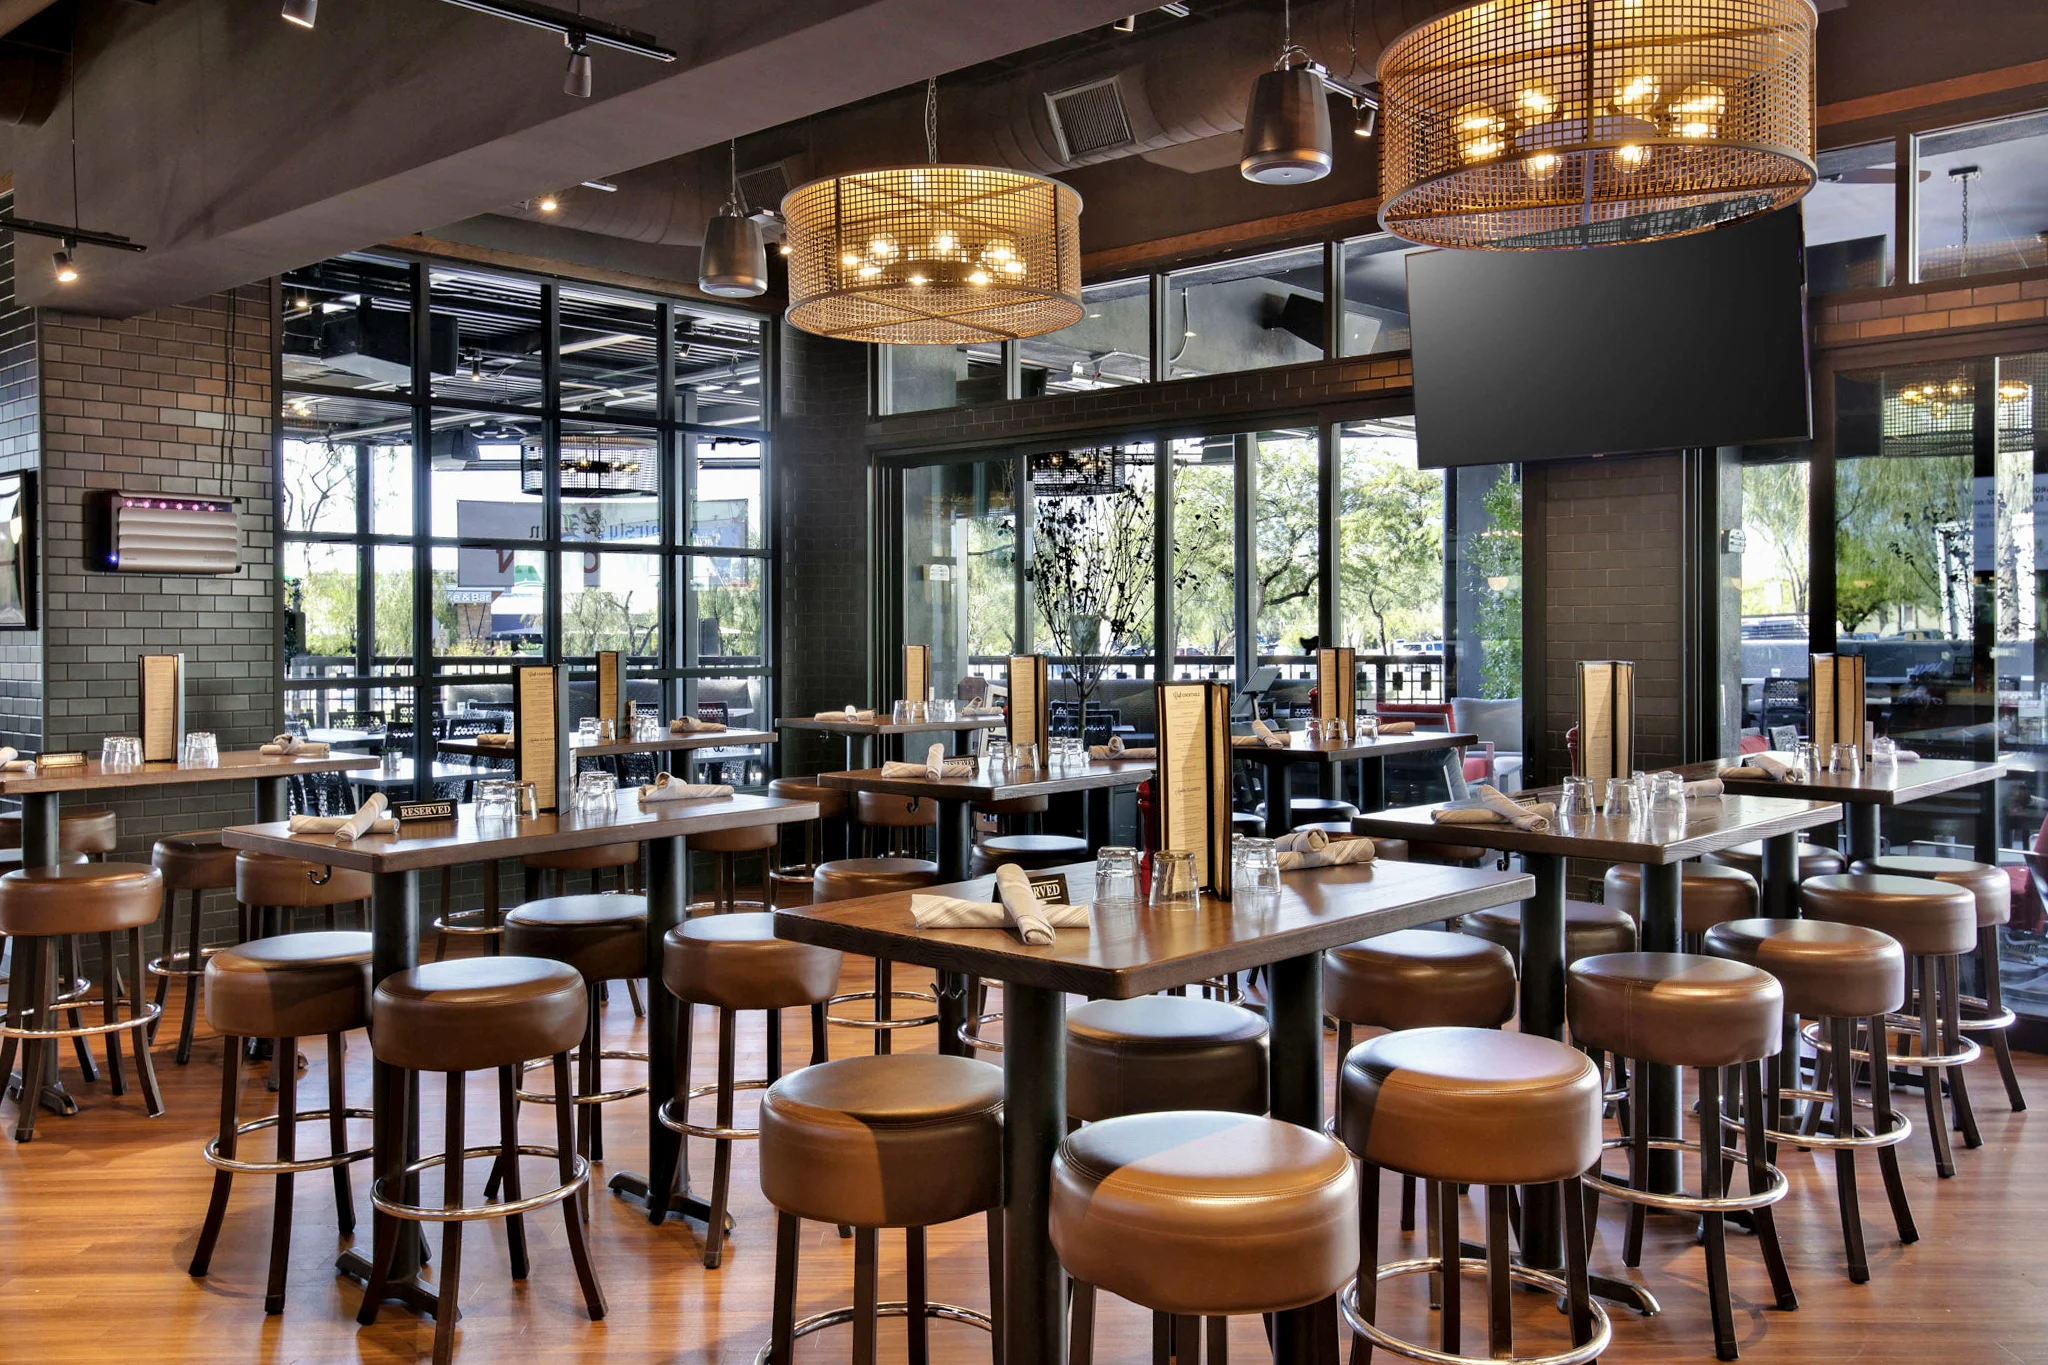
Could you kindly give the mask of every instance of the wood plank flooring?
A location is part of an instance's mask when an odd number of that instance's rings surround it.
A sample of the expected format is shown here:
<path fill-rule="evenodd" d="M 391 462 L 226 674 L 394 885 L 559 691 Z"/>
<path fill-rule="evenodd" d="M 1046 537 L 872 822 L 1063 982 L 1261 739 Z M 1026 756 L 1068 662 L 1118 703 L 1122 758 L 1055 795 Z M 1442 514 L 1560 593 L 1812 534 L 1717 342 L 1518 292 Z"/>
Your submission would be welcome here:
<path fill-rule="evenodd" d="M 0 1298 L 6 1322 L 0 1359 L 27 1362 L 409 1361 L 429 1354 L 433 1325 L 393 1307 L 373 1329 L 354 1324 L 360 1289 L 331 1271 L 337 1249 L 331 1183 L 323 1173 L 299 1180 L 288 1303 L 282 1317 L 262 1313 L 272 1182 L 241 1179 L 210 1277 L 186 1275 L 211 1179 L 199 1153 L 217 1114 L 220 1042 L 204 1033 L 188 1068 L 171 1063 L 178 995 L 174 989 L 157 1055 L 168 1113 L 149 1120 L 135 1091 L 120 1099 L 66 1071 L 83 1107 L 75 1119 L 43 1115 L 31 1145 L 0 1139 Z M 1844 1275 L 1830 1156 L 1784 1152 L 1793 1191 L 1778 1215 L 1801 1305 L 1793 1314 L 1766 1308 L 1768 1285 L 1752 1238 L 1730 1234 L 1731 1274 L 1742 1357 L 1755 1362 L 2048 1362 L 2048 1130 L 2035 1115 L 2010 1113 L 1989 1061 L 1971 1070 L 1985 1146 L 1958 1152 L 1959 1176 L 1938 1182 L 1923 1132 L 1903 1150 L 1921 1241 L 1898 1246 L 1872 1161 L 1861 1179 L 1873 1282 L 1854 1287 Z M 772 1275 L 772 1212 L 758 1193 L 754 1152 L 743 1143 L 734 1168 L 735 1230 L 719 1271 L 703 1270 L 697 1233 L 675 1222 L 657 1230 L 607 1194 L 599 1194 L 591 1229 L 612 1312 L 601 1324 L 584 1318 L 557 1213 L 529 1217 L 533 1273 L 523 1285 L 508 1280 L 502 1223 L 472 1225 L 465 1256 L 459 1359 L 476 1362 L 547 1358 L 746 1365 L 767 1337 Z M 1648 1320 L 1617 1312 L 1610 1362 L 1711 1361 L 1702 1258 L 1686 1222 L 1652 1218 L 1640 1278 L 1664 1302 L 1664 1314 Z M 931 1282 L 933 1297 L 986 1308 L 983 1230 L 976 1220 L 933 1230 Z M 830 1227 L 805 1225 L 798 1302 L 803 1315 L 849 1302 L 852 1250 Z M 1105 1298 L 1098 1312 L 1098 1361 L 1149 1360 L 1149 1320 L 1129 1305 Z M 610 1109 L 604 1173 L 645 1167 L 639 1102 Z M 1518 1347 L 1525 1352 L 1562 1348 L 1562 1324 L 1540 1295 L 1517 1295 Z M 987 1338 L 962 1325 L 936 1324 L 931 1338 L 937 1361 L 987 1361 Z M 1388 1325 L 1415 1337 L 1431 1333 L 1417 1280 L 1388 1291 Z M 1604 1203 L 1594 1268 L 1620 1276 L 1621 1210 Z M 607 1046 L 634 1047 L 642 1030 L 616 987 L 605 1013 Z M 479 1075 L 470 1094 L 470 1142 L 489 1141 L 495 1107 Z M 359 1034 L 347 1054 L 351 1102 L 367 1105 L 369 1048 Z M 761 1075 L 763 1031 L 758 1015 L 742 1020 L 741 1074 Z M 799 1343 L 803 1365 L 847 1358 L 843 1330 Z M 325 1050 L 308 1042 L 302 1104 L 324 1103 Z M 884 1234 L 882 1297 L 901 1296 L 901 1235 Z M 1234 1322 L 1231 1348 L 1240 1362 L 1264 1356 L 1257 1320 Z M 2048 1059 L 2022 1057 L 2022 1078 L 2038 1105 L 2048 1105 Z M 1392 1227 L 1397 1200 L 1389 1182 L 1384 1256 L 1421 1254 Z M 439 1148 L 440 1085 L 427 1081 L 425 1149 Z M 806 1060 L 809 1032 L 792 1012 L 786 1037 L 790 1066 Z M 528 1107 L 523 1130 L 529 1142 L 551 1141 L 551 1115 Z M 354 1167 L 360 1237 L 368 1239 L 367 1166 Z M 835 1057 L 868 1048 L 870 1034 L 833 1029 Z M 714 1057 L 712 1014 L 698 1010 L 697 1057 Z M 883 1324 L 884 1360 L 903 1360 L 901 1325 Z M 303 1127 L 300 1151 L 326 1151 L 324 1124 Z M 245 1118 L 266 1113 L 273 1098 L 257 1087 L 244 1104 Z M 899 1031 L 898 1046 L 931 1048 L 931 1029 Z M 1467 1323 L 1483 1322 L 1476 1279 L 1465 1289 Z M 694 1146 L 698 1189 L 710 1179 L 709 1145 Z M 867 984 L 865 963 L 848 962 L 846 990 Z M 467 1176 L 472 1199 L 486 1174 L 480 1162 Z M 1483 1210 L 1468 1200 L 1465 1226 L 1476 1229 Z M 756 1095 L 741 1095 L 741 1120 L 750 1122 Z"/>

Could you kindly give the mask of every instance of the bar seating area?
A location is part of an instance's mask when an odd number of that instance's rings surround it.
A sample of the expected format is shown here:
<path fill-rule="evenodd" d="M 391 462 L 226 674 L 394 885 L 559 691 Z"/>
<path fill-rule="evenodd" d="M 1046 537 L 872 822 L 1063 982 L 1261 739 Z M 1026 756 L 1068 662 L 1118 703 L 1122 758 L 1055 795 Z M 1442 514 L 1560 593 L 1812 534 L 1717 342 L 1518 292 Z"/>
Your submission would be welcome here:
<path fill-rule="evenodd" d="M 39 1363 L 650 1361 L 687 1365 L 1607 1365 L 2048 1362 L 2048 1138 L 2029 1102 L 2048 1092 L 2048 34 L 2039 0 L 1223 0 L 717 7 L 531 0 L 15 0 L 0 7 L 0 1360 Z"/>

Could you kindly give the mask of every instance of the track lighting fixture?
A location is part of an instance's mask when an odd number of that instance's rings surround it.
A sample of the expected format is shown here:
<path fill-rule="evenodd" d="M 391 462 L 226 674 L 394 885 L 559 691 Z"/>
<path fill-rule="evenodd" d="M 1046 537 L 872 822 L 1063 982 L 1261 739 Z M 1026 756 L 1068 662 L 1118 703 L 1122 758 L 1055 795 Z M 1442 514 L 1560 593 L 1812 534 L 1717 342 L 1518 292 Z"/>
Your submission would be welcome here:
<path fill-rule="evenodd" d="M 1378 109 L 1376 105 L 1368 103 L 1361 98 L 1353 101 L 1354 120 L 1353 135 L 1362 139 L 1369 139 L 1375 134 Z"/>
<path fill-rule="evenodd" d="M 75 242 L 67 238 L 61 248 L 53 254 L 53 266 L 56 280 L 63 285 L 75 282 L 80 276 L 74 260 Z"/>
<path fill-rule="evenodd" d="M 309 30 L 314 28 L 316 23 L 318 0 L 283 0 L 281 14 L 285 21 Z"/>
<path fill-rule="evenodd" d="M 562 92 L 571 97 L 587 99 L 592 96 L 592 60 L 587 50 L 586 39 L 583 34 L 572 32 L 564 35 L 564 43 L 570 52 Z"/>
<path fill-rule="evenodd" d="M 544 194 L 535 203 L 535 208 L 544 213 L 552 213 L 557 211 L 559 207 L 559 200 L 552 194 Z"/>

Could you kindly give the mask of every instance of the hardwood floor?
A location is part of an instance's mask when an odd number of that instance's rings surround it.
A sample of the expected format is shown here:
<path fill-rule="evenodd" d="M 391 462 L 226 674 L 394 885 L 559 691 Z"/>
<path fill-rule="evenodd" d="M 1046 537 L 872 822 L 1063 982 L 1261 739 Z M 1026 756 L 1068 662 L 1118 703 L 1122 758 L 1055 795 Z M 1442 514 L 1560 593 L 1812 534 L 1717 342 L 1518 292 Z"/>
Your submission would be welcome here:
<path fill-rule="evenodd" d="M 395 1361 L 426 1356 L 433 1324 L 391 1307 L 373 1329 L 356 1328 L 359 1286 L 332 1273 L 337 1248 L 331 1182 L 320 1173 L 299 1179 L 288 1301 L 280 1318 L 262 1312 L 273 1182 L 242 1178 L 208 1279 L 186 1275 L 212 1175 L 198 1153 L 217 1115 L 220 1042 L 203 1033 L 189 1067 L 173 1065 L 174 1024 L 156 1050 L 168 1113 L 151 1121 L 134 1089 L 122 1099 L 66 1070 L 83 1110 L 72 1120 L 43 1115 L 32 1144 L 0 1143 L 0 1303 L 5 1305 L 4 1358 L 25 1362 Z M 2048 1131 L 2034 1115 L 2010 1113 L 1988 1061 L 1970 1074 L 1986 1145 L 1958 1152 L 1958 1177 L 1938 1182 L 1924 1132 L 1904 1147 L 1907 1182 L 1922 1236 L 1912 1248 L 1897 1245 L 1873 1161 L 1861 1182 L 1873 1281 L 1854 1287 L 1844 1275 L 1830 1156 L 1783 1152 L 1793 1191 L 1778 1215 L 1801 1305 L 1791 1314 L 1767 1308 L 1768 1284 L 1752 1238 L 1730 1234 L 1731 1275 L 1742 1356 L 1754 1362 L 2048 1362 Z M 557 1214 L 529 1217 L 533 1271 L 523 1285 L 509 1281 L 502 1223 L 473 1224 L 466 1246 L 459 1358 L 474 1362 L 546 1357 L 746 1365 L 767 1337 L 772 1274 L 772 1212 L 759 1195 L 751 1146 L 740 1145 L 732 1187 L 736 1227 L 718 1272 L 702 1269 L 696 1231 L 675 1222 L 657 1230 L 607 1194 L 598 1195 L 591 1226 L 611 1313 L 601 1324 L 585 1319 Z M 1663 1301 L 1664 1314 L 1648 1320 L 1617 1312 L 1610 1362 L 1711 1361 L 1702 1258 L 1685 1221 L 1653 1217 L 1638 1278 Z M 979 1219 L 933 1231 L 932 1296 L 985 1309 L 983 1234 Z M 853 1247 L 829 1227 L 805 1224 L 798 1313 L 849 1303 Z M 1104 1297 L 1097 1313 L 1098 1361 L 1148 1360 L 1149 1320 L 1131 1306 Z M 1562 1348 L 1562 1322 L 1539 1295 L 1517 1295 L 1518 1348 L 1528 1353 Z M 608 1111 L 606 1172 L 645 1166 L 637 1102 Z M 938 1361 L 987 1361 L 987 1338 L 965 1326 L 936 1324 L 931 1338 Z M 1428 1339 L 1418 1279 L 1388 1290 L 1388 1326 Z M 1603 1204 L 1594 1269 L 1620 1276 L 1621 1210 Z M 632 1046 L 640 1030 L 620 989 L 605 1011 L 608 1046 Z M 479 1075 L 470 1094 L 470 1142 L 489 1141 L 495 1104 Z M 799 1362 L 843 1361 L 849 1351 L 843 1330 L 799 1343 Z M 358 1034 L 347 1056 L 351 1102 L 367 1105 L 369 1048 Z M 902 1237 L 884 1235 L 882 1297 L 901 1297 Z M 757 1015 L 742 1021 L 741 1075 L 761 1075 L 762 1028 Z M 1262 1358 L 1263 1339 L 1256 1319 L 1232 1323 L 1232 1350 L 1240 1362 Z M 2021 1075 L 2037 1104 L 2048 1104 L 2048 1059 L 2021 1057 Z M 308 1044 L 303 1104 L 324 1093 L 324 1049 Z M 1383 1255 L 1420 1254 L 1391 1224 L 1398 1201 L 1389 1182 Z M 439 1084 L 427 1082 L 425 1148 L 438 1149 Z M 786 1038 L 790 1066 L 806 1059 L 809 1033 L 792 1014 Z M 367 1167 L 354 1167 L 360 1237 L 368 1242 Z M 1483 1316 L 1477 1281 L 1465 1288 L 1468 1350 Z M 901 1324 L 883 1323 L 883 1360 L 903 1360 Z M 527 1110 L 527 1141 L 551 1141 L 551 1115 Z M 835 1056 L 866 1049 L 869 1035 L 834 1029 Z M 324 1124 L 302 1127 L 300 1153 L 326 1151 Z M 698 1010 L 698 1058 L 713 1056 L 710 1011 Z M 931 1029 L 898 1032 L 898 1046 L 931 1047 Z M 709 1146 L 695 1148 L 698 1189 L 709 1183 Z M 245 1118 L 270 1111 L 260 1086 L 244 1103 Z M 846 990 L 865 984 L 866 964 L 848 961 Z M 471 1199 L 487 1174 L 479 1162 L 467 1174 Z M 1466 1227 L 1478 1227 L 1482 1209 L 1467 1200 Z M 756 1095 L 741 1095 L 741 1120 L 749 1123 Z"/>

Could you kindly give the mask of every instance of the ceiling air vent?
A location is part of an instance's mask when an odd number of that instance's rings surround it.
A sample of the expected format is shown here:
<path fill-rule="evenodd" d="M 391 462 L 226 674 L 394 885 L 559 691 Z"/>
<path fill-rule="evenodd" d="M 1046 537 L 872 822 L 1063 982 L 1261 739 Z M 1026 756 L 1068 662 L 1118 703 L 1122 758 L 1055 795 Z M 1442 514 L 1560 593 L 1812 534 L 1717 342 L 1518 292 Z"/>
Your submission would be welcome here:
<path fill-rule="evenodd" d="M 751 209 L 773 209 L 779 205 L 793 185 L 785 161 L 777 161 L 764 166 L 741 172 L 738 177 L 743 201 Z"/>
<path fill-rule="evenodd" d="M 1059 144 L 1062 160 L 1073 163 L 1088 155 L 1132 145 L 1135 141 L 1117 76 L 1045 94 L 1048 115 Z"/>

